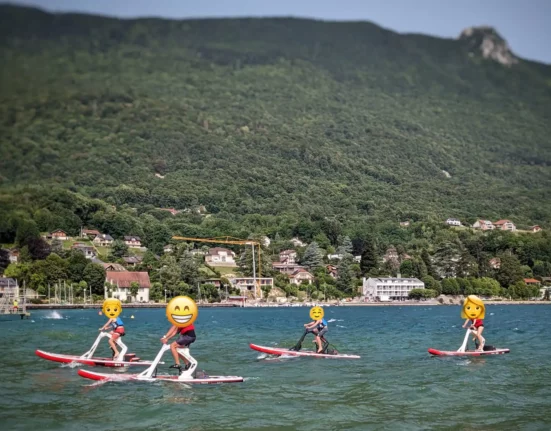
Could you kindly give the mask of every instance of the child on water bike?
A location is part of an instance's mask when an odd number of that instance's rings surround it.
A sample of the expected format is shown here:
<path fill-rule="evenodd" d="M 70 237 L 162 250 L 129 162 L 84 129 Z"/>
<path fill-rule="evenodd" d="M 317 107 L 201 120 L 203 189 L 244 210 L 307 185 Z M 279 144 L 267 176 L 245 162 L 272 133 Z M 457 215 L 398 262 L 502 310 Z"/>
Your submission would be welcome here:
<path fill-rule="evenodd" d="M 319 319 L 304 325 L 307 333 L 313 333 L 315 337 L 314 341 L 317 345 L 317 353 L 323 353 L 329 344 L 324 336 L 328 331 L 328 325 L 326 320 L 322 317 Z M 323 345 L 321 344 L 323 340 Z"/>
<path fill-rule="evenodd" d="M 110 298 L 105 300 L 102 308 L 105 315 L 109 316 L 109 319 L 106 324 L 99 328 L 99 331 L 107 330 L 109 328 L 113 329 L 110 333 L 111 337 L 109 340 L 109 344 L 113 353 L 113 359 L 116 359 L 119 354 L 116 342 L 120 337 L 125 335 L 124 323 L 119 316 L 122 310 L 122 306 L 119 299 Z"/>

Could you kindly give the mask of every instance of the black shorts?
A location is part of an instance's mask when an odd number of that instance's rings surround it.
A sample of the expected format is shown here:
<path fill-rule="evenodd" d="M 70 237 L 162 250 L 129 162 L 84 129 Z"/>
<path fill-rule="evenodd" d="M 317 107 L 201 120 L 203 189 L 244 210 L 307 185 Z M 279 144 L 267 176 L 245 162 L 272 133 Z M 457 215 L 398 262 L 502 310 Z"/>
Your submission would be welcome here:
<path fill-rule="evenodd" d="M 196 337 L 194 337 L 184 334 L 185 335 L 180 335 L 178 339 L 176 341 L 177 344 L 182 347 L 187 347 L 196 340 Z"/>
<path fill-rule="evenodd" d="M 328 332 L 328 328 L 326 327 L 325 327 L 319 331 L 317 335 L 318 336 L 321 338 L 322 337 Z"/>

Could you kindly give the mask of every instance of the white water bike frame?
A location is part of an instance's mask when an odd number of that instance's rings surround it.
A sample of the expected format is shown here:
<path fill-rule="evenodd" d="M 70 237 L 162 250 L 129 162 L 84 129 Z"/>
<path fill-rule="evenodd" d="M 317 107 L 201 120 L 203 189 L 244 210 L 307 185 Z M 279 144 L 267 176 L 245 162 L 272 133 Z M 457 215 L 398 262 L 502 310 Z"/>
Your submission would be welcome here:
<path fill-rule="evenodd" d="M 472 331 L 474 334 L 475 331 L 473 331 L 469 328 L 470 329 L 467 329 L 463 343 L 459 349 L 456 351 L 461 353 L 465 352 L 467 346 L 469 335 L 470 337 Z"/>
<path fill-rule="evenodd" d="M 88 359 L 92 358 L 94 353 L 98 346 L 102 338 L 107 337 L 110 339 L 112 338 L 111 334 L 107 332 L 101 332 L 96 339 L 89 351 L 80 356 L 80 359 Z M 124 361 L 124 358 L 128 349 L 126 345 L 121 341 L 120 337 L 116 340 L 116 344 L 121 348 L 119 355 L 114 359 L 117 361 Z"/>
<path fill-rule="evenodd" d="M 195 378 L 193 376 L 197 366 L 197 361 L 191 356 L 189 352 L 189 348 L 178 348 L 177 351 L 179 355 L 187 359 L 190 363 L 190 367 L 186 370 L 182 372 L 178 378 L 178 380 L 183 381 L 188 380 L 192 380 Z M 169 343 L 163 345 L 155 358 L 150 366 L 145 370 L 137 376 L 138 379 L 149 380 L 153 378 L 153 374 L 157 366 L 160 362 L 165 352 L 171 348 Z"/>

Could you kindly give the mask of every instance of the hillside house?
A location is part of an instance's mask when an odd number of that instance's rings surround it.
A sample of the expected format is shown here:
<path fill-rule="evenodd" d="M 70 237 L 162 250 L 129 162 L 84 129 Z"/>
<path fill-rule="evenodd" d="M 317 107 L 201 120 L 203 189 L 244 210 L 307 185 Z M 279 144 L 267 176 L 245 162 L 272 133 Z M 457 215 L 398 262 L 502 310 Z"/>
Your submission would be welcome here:
<path fill-rule="evenodd" d="M 82 243 L 78 243 L 74 243 L 71 247 L 71 250 L 76 250 L 82 252 L 87 259 L 92 259 L 98 256 L 95 248 L 93 246 L 89 246 Z"/>
<path fill-rule="evenodd" d="M 538 286 L 538 288 L 541 284 L 542 283 L 538 280 L 533 278 L 524 278 L 523 280 L 526 285 L 529 286 Z"/>
<path fill-rule="evenodd" d="M 336 266 L 328 264 L 328 265 L 325 266 L 328 274 L 333 278 L 337 278 L 338 271 Z"/>
<path fill-rule="evenodd" d="M 95 246 L 108 247 L 112 246 L 114 239 L 110 235 L 106 234 L 102 234 L 100 233 L 92 241 Z"/>
<path fill-rule="evenodd" d="M 402 227 L 406 227 L 410 226 L 410 221 L 402 221 L 404 222 L 400 222 L 400 226 Z"/>
<path fill-rule="evenodd" d="M 126 245 L 130 248 L 140 248 L 141 246 L 141 241 L 140 237 L 136 236 L 124 236 L 124 241 Z"/>
<path fill-rule="evenodd" d="M 18 262 L 20 253 L 18 249 L 13 249 L 9 250 L 9 259 L 10 263 L 16 263 Z"/>
<path fill-rule="evenodd" d="M 246 295 L 248 291 L 254 293 L 254 283 L 255 279 L 252 277 L 241 277 L 239 278 L 230 278 L 229 280 L 233 287 L 237 288 L 241 291 L 242 295 Z M 274 286 L 273 282 L 273 278 L 256 278 L 256 283 L 261 288 L 270 286 L 270 290 Z M 260 295 L 262 295 L 261 290 L 260 291 Z"/>
<path fill-rule="evenodd" d="M 290 240 L 294 247 L 303 247 L 307 245 L 307 244 L 301 241 L 301 240 L 296 237 L 295 237 Z"/>
<path fill-rule="evenodd" d="M 480 229 L 484 231 L 488 230 L 492 230 L 496 228 L 495 227 L 491 221 L 487 220 L 477 220 L 472 226 L 472 228 L 476 229 Z"/>
<path fill-rule="evenodd" d="M 273 262 L 272 264 L 272 268 L 277 271 L 284 274 L 290 275 L 299 269 L 303 269 L 304 267 L 296 263 L 289 263 Z"/>
<path fill-rule="evenodd" d="M 114 271 L 116 272 L 127 271 L 125 267 L 123 265 L 116 263 L 102 263 L 101 265 L 103 266 L 106 271 Z"/>
<path fill-rule="evenodd" d="M 114 271 L 106 271 L 106 283 L 109 283 L 115 286 L 112 291 L 112 297 L 125 301 L 131 298 L 130 287 L 132 282 L 136 282 L 140 285 L 135 300 L 139 302 L 149 302 L 149 293 L 151 286 L 149 276 L 147 272 Z M 107 298 L 107 289 L 105 292 L 105 298 Z"/>
<path fill-rule="evenodd" d="M 536 225 L 535 226 L 531 226 L 529 229 L 531 232 L 536 233 L 541 231 L 543 229 L 540 226 Z"/>
<path fill-rule="evenodd" d="M 455 218 L 448 218 L 445 223 L 451 226 L 461 226 L 461 221 Z"/>
<path fill-rule="evenodd" d="M 296 263 L 297 253 L 293 250 L 289 249 L 287 250 L 281 251 L 279 254 L 279 262 L 282 263 L 292 264 Z"/>
<path fill-rule="evenodd" d="M 122 258 L 126 265 L 130 267 L 134 267 L 142 262 L 142 257 L 138 256 L 126 256 Z"/>
<path fill-rule="evenodd" d="M 92 240 L 97 236 L 101 234 L 100 233 L 98 230 L 92 229 L 82 229 L 81 232 L 80 236 L 81 238 L 85 238 L 85 237 Z"/>
<path fill-rule="evenodd" d="M 298 285 L 303 283 L 301 282 L 306 282 L 311 285 L 314 279 L 314 276 L 305 269 L 302 269 L 304 268 L 296 270 L 293 274 L 289 275 L 290 283 Z"/>
<path fill-rule="evenodd" d="M 169 244 L 168 244 L 163 247 L 163 251 L 165 254 L 170 253 L 173 251 L 173 245 Z"/>
<path fill-rule="evenodd" d="M 489 260 L 489 265 L 494 269 L 499 269 L 501 264 L 501 259 L 497 257 L 495 257 Z"/>
<path fill-rule="evenodd" d="M 70 238 L 64 230 L 59 229 L 50 233 L 49 237 L 53 239 L 57 239 L 61 241 L 66 240 L 67 240 Z"/>
<path fill-rule="evenodd" d="M 214 248 L 210 248 L 208 252 L 205 257 L 205 262 L 211 266 L 215 266 L 236 267 L 237 265 L 234 258 L 236 256 L 234 252 L 228 249 L 220 247 L 216 247 Z"/>
<path fill-rule="evenodd" d="M 174 216 L 180 213 L 182 211 L 177 210 L 174 208 L 159 208 L 159 210 L 165 211 L 169 212 Z"/>
<path fill-rule="evenodd" d="M 516 231 L 516 226 L 511 221 L 507 220 L 500 220 L 494 223 L 495 228 L 499 230 L 512 231 Z"/>

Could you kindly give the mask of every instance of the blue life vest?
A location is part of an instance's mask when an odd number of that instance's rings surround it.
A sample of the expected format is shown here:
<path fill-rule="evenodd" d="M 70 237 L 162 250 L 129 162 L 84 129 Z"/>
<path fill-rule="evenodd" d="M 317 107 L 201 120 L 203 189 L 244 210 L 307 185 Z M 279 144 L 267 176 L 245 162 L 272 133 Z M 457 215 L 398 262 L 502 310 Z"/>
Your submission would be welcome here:
<path fill-rule="evenodd" d="M 323 318 L 322 317 L 322 321 L 318 324 L 317 329 L 321 331 L 323 328 L 327 327 L 327 321 Z"/>
<path fill-rule="evenodd" d="M 115 322 L 111 323 L 112 328 L 115 329 L 120 326 L 124 326 L 124 324 L 120 317 L 117 317 Z"/>

